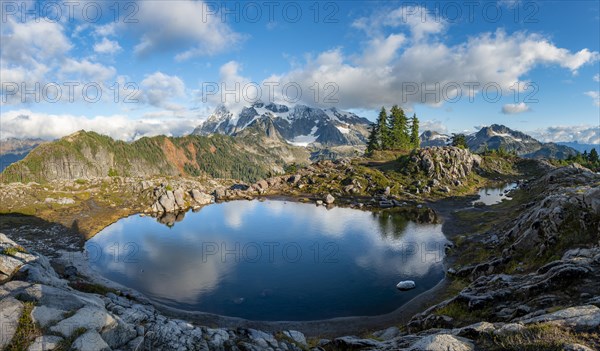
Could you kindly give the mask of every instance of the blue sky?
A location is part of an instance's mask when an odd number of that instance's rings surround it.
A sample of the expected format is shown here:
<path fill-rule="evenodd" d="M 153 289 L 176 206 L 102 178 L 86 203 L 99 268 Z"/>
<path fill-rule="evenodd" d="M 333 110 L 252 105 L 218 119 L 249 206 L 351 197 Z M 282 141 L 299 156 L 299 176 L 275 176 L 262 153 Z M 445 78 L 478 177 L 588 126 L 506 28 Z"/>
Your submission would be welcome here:
<path fill-rule="evenodd" d="M 397 103 L 419 116 L 424 127 L 446 132 L 471 131 L 478 126 L 500 123 L 550 141 L 600 142 L 600 55 L 600 5 L 598 1 L 397 1 L 283 2 L 119 1 L 76 1 L 72 3 L 4 0 L 2 4 L 2 49 L 0 65 L 1 93 L 0 136 L 57 138 L 83 128 L 128 140 L 143 135 L 163 134 L 180 135 L 191 131 L 221 102 L 234 111 L 250 103 L 258 86 L 264 99 L 289 104 L 298 103 L 349 110 L 373 119 L 379 108 Z M 223 95 L 221 87 L 234 88 L 240 86 L 238 93 Z M 218 92 L 202 95 L 215 86 L 220 87 Z M 296 88 L 302 92 L 302 98 L 294 100 Z M 275 86 L 271 97 L 268 84 Z M 286 95 L 282 87 L 292 87 Z M 462 95 L 455 99 L 458 86 Z M 24 95 L 24 88 L 35 92 Z M 103 94 L 96 101 L 96 90 Z M 71 100 L 69 84 L 74 86 Z M 60 87 L 61 98 L 54 97 Z M 425 89 L 436 91 L 427 95 Z"/>

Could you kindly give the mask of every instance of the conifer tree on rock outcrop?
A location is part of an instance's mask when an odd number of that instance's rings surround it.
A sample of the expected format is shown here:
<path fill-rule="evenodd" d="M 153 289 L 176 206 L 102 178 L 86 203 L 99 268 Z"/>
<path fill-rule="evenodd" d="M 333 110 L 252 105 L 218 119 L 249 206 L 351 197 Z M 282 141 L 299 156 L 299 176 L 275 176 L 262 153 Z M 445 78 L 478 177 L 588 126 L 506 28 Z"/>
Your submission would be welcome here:
<path fill-rule="evenodd" d="M 412 118 L 411 126 L 410 141 L 412 148 L 418 148 L 420 147 L 419 128 L 419 121 L 415 113 Z"/>

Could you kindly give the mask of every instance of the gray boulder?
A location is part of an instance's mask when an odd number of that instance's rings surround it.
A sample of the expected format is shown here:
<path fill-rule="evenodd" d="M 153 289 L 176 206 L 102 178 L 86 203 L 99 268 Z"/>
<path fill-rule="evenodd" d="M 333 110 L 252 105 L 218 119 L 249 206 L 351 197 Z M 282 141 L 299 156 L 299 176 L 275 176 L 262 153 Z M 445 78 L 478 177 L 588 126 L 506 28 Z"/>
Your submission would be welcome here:
<path fill-rule="evenodd" d="M 94 307 L 84 307 L 76 312 L 73 316 L 63 320 L 54 326 L 50 328 L 51 331 L 59 333 L 66 337 L 70 337 L 77 329 L 82 328 L 98 332 L 102 330 L 114 327 L 117 323 L 115 319 L 109 314 L 105 310 Z"/>
<path fill-rule="evenodd" d="M 4 349 L 9 344 L 13 338 L 18 326 L 20 318 L 24 308 L 23 304 L 19 301 L 11 297 L 8 297 L 0 301 L 0 326 L 3 326 L 0 330 L 0 349 Z"/>
<path fill-rule="evenodd" d="M 545 323 L 545 322 L 558 324 L 567 327 L 569 327 L 578 331 L 597 330 L 600 326 L 600 308 L 592 305 L 584 305 L 575 307 L 567 308 L 553 313 L 547 314 L 521 321 L 526 324 L 535 323 Z"/>
<path fill-rule="evenodd" d="M 438 334 L 425 337 L 414 344 L 413 344 L 409 350 L 414 351 L 472 351 L 475 349 L 473 344 L 470 340 L 448 334 Z"/>
<path fill-rule="evenodd" d="M 109 351 L 110 349 L 109 345 L 105 342 L 97 331 L 91 330 L 86 332 L 75 340 L 71 346 L 73 350 L 82 351 Z"/>
<path fill-rule="evenodd" d="M 402 281 L 397 284 L 396 287 L 398 289 L 404 291 L 414 289 L 416 286 L 415 282 L 411 280 L 405 280 L 407 281 Z"/>
<path fill-rule="evenodd" d="M 225 200 L 226 194 L 226 189 L 221 187 L 214 190 L 214 196 L 216 201 L 220 201 Z"/>
<path fill-rule="evenodd" d="M 173 194 L 174 194 L 175 203 L 176 203 L 178 207 L 182 208 L 185 207 L 184 194 L 184 193 L 183 189 L 179 188 L 175 190 Z"/>
<path fill-rule="evenodd" d="M 34 307 L 31 313 L 32 320 L 39 325 L 44 328 L 62 319 L 66 311 L 42 305 L 43 306 L 38 306 Z"/>
<path fill-rule="evenodd" d="M 208 194 L 201 192 L 197 189 L 193 189 L 191 192 L 192 199 L 198 204 L 201 205 L 205 205 L 210 204 L 213 200 L 212 196 Z"/>
<path fill-rule="evenodd" d="M 162 207 L 165 212 L 173 212 L 175 209 L 175 202 L 174 197 L 171 192 L 169 192 L 166 194 L 161 195 L 158 201 L 159 203 Z M 171 196 L 168 195 L 168 193 L 171 193 Z"/>
<path fill-rule="evenodd" d="M 327 195 L 324 200 L 325 203 L 328 204 L 333 204 L 335 200 L 335 199 L 331 194 L 327 194 Z"/>
<path fill-rule="evenodd" d="M 370 347 L 375 348 L 383 346 L 383 343 L 372 339 L 362 339 L 355 336 L 343 336 L 345 337 L 340 337 L 326 343 L 322 346 L 330 347 L 336 349 L 358 349 Z"/>
<path fill-rule="evenodd" d="M 307 347 L 308 345 L 304 334 L 298 331 L 290 330 L 286 331 L 284 331 L 283 334 L 291 339 L 298 344 L 304 347 Z"/>
<path fill-rule="evenodd" d="M 40 336 L 36 338 L 32 344 L 28 347 L 27 351 L 43 351 L 52 350 L 56 349 L 63 340 L 63 338 L 58 336 L 48 335 L 43 335 L 45 336 Z"/>

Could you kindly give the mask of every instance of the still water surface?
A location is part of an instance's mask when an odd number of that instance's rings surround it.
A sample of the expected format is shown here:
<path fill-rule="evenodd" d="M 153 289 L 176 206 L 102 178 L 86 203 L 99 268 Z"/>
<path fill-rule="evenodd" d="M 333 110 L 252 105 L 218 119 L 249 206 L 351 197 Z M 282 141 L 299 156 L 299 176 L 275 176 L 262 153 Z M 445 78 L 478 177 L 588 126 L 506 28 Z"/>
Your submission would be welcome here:
<path fill-rule="evenodd" d="M 479 199 L 474 201 L 473 203 L 481 202 L 488 206 L 496 204 L 501 202 L 504 200 L 511 200 L 511 198 L 507 196 L 507 193 L 517 187 L 517 183 L 511 183 L 496 187 L 484 188 L 478 191 Z"/>
<path fill-rule="evenodd" d="M 131 216 L 116 222 L 88 241 L 86 247 L 92 267 L 107 278 L 139 291 L 155 301 L 180 309 L 206 312 L 255 320 L 314 320 L 345 316 L 376 315 L 393 311 L 417 295 L 435 286 L 444 276 L 442 261 L 446 240 L 439 224 L 417 224 L 400 215 L 387 213 L 379 214 L 352 209 L 336 208 L 328 209 L 310 204 L 273 200 L 255 201 L 235 201 L 210 205 L 195 213 L 190 211 L 172 226 L 167 226 L 150 217 Z M 415 280 L 417 288 L 407 292 L 398 291 L 395 286 L 400 280 Z"/>

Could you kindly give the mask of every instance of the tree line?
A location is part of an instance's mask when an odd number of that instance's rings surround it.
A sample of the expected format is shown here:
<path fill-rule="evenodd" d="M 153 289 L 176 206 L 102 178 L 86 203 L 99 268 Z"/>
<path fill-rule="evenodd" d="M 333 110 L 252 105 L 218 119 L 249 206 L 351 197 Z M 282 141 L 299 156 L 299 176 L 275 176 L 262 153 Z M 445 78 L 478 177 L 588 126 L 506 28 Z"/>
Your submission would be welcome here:
<path fill-rule="evenodd" d="M 570 164 L 571 163 L 578 163 L 585 167 L 586 167 L 594 171 L 600 171 L 600 157 L 596 149 L 592 148 L 589 153 L 586 151 L 575 156 L 569 156 L 565 161 Z"/>
<path fill-rule="evenodd" d="M 415 113 L 410 120 L 405 114 L 404 110 L 395 104 L 390 110 L 389 116 L 384 106 L 381 110 L 377 119 L 376 123 L 372 124 L 367 146 L 367 155 L 376 150 L 404 150 L 418 148 L 420 144 L 419 133 L 419 121 Z"/>

